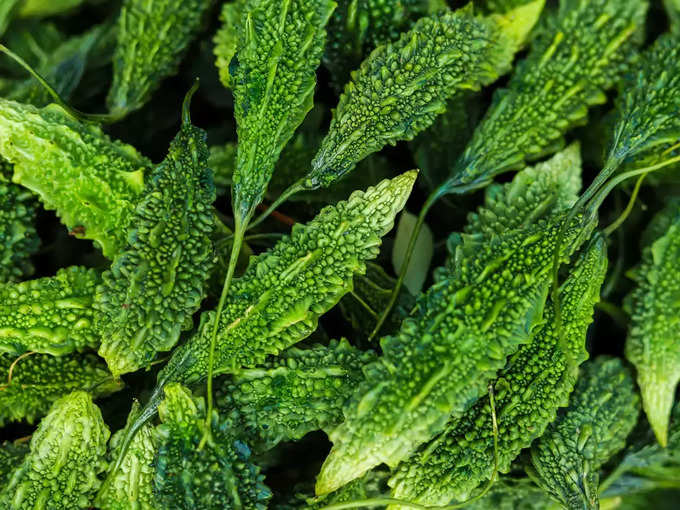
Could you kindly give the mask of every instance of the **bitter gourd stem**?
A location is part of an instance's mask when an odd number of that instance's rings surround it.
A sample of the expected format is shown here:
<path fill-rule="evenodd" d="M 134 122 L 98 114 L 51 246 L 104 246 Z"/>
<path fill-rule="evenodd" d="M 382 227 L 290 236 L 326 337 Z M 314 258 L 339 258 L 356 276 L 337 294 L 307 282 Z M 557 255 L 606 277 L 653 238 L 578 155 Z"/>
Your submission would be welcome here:
<path fill-rule="evenodd" d="M 304 179 L 300 179 L 287 188 L 264 212 L 249 224 L 247 231 L 257 226 L 261 223 L 273 212 L 291 196 L 304 189 Z"/>
<path fill-rule="evenodd" d="M 390 298 L 377 323 L 369 337 L 371 341 L 379 332 L 396 302 L 415 248 L 415 245 L 426 216 L 433 205 L 442 197 L 451 194 L 464 194 L 475 190 L 485 186 L 490 182 L 486 179 L 474 181 L 470 183 L 463 183 L 457 180 L 449 179 L 442 184 L 429 195 L 420 212 L 413 230 L 410 237 L 405 256 L 400 268 L 397 280 L 390 296 Z"/>
<path fill-rule="evenodd" d="M 619 217 L 607 227 L 604 230 L 605 235 L 608 237 L 622 225 L 631 213 L 638 196 L 641 185 L 645 178 L 647 174 L 640 174 L 634 188 L 626 207 Z"/>
<path fill-rule="evenodd" d="M 213 400 L 212 383 L 217 333 L 220 319 L 230 287 L 233 276 L 245 233 L 254 208 L 252 206 L 247 213 L 245 218 L 241 218 L 239 214 L 235 216 L 235 225 L 234 236 L 229 263 L 222 290 L 215 315 L 211 335 L 206 386 L 206 399 L 207 403 L 205 431 L 204 435 L 199 444 L 199 449 L 202 449 L 206 442 L 210 437 L 212 421 Z"/>

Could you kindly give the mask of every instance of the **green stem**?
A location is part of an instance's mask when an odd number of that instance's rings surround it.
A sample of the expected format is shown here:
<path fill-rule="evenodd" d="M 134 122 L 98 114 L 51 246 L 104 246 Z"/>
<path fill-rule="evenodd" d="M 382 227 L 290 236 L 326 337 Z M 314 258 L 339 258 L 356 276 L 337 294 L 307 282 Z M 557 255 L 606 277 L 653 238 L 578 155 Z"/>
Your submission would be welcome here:
<path fill-rule="evenodd" d="M 632 193 L 628 203 L 626 207 L 619 217 L 607 227 L 604 230 L 604 234 L 608 237 L 622 225 L 626 220 L 632 211 L 641 187 L 643 181 L 647 174 L 645 173 L 639 176 Z"/>
<path fill-rule="evenodd" d="M 212 421 L 213 399 L 213 376 L 216 342 L 220 319 L 228 294 L 243 240 L 253 208 L 250 211 L 242 220 L 240 215 L 235 215 L 235 225 L 234 236 L 229 263 L 222 290 L 216 311 L 212 328 L 208 362 L 208 368 L 206 386 L 206 398 L 207 404 L 205 433 L 199 445 L 199 450 L 203 447 L 206 441 L 210 438 Z"/>
<path fill-rule="evenodd" d="M 395 498 L 385 497 L 374 498 L 341 503 L 332 504 L 319 509 L 322 510 L 344 510 L 348 509 L 384 505 L 384 506 L 393 505 L 410 508 L 418 510 L 452 510 L 462 508 L 480 499 L 486 495 L 495 481 L 498 473 L 498 466 L 499 462 L 498 453 L 498 430 L 493 385 L 489 384 L 488 388 L 489 394 L 489 402 L 492 421 L 492 425 L 494 445 L 494 466 L 492 475 L 485 487 L 480 493 L 466 501 L 454 504 L 441 506 L 435 505 L 424 505 Z"/>
<path fill-rule="evenodd" d="M 304 179 L 300 179 L 287 188 L 264 212 L 253 221 L 250 224 L 247 230 L 254 228 L 261 223 L 284 202 L 293 195 L 302 190 L 305 189 L 304 184 Z"/>
<path fill-rule="evenodd" d="M 390 296 L 390 298 L 377 323 L 369 337 L 369 341 L 376 337 L 389 315 L 393 307 L 396 302 L 412 257 L 417 240 L 427 214 L 433 205 L 442 197 L 449 194 L 464 194 L 485 186 L 489 182 L 486 179 L 464 184 L 451 179 L 446 181 L 431 193 L 422 207 L 413 230 L 410 237 L 405 256 L 400 268 L 397 280 Z"/>
<path fill-rule="evenodd" d="M 90 114 L 82 112 L 70 106 L 66 101 L 62 99 L 58 92 L 31 66 L 18 55 L 13 52 L 4 45 L 0 44 L 0 52 L 5 53 L 22 67 L 41 84 L 56 103 L 63 108 L 66 112 L 77 120 L 101 123 L 113 123 L 123 118 L 127 112 L 120 112 L 104 114 Z"/>

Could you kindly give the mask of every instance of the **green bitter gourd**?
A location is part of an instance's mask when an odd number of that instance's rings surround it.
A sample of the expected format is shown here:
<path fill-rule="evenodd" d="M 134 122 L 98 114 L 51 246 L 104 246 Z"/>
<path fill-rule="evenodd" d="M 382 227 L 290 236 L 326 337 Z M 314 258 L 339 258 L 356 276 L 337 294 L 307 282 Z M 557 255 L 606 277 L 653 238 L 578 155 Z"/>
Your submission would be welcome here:
<path fill-rule="evenodd" d="M 558 418 L 531 448 L 531 466 L 527 466 L 527 472 L 549 495 L 569 510 L 598 509 L 598 471 L 601 466 L 625 446 L 626 439 L 636 423 L 639 412 L 639 402 L 631 374 L 618 358 L 599 357 L 583 365 L 568 407 L 559 414 Z"/>
<path fill-rule="evenodd" d="M 95 270 L 77 266 L 60 269 L 54 277 L 45 277 L 18 283 L 10 283 L 0 284 L 0 352 L 19 354 L 29 351 L 61 355 L 89 347 L 95 347 L 100 341 L 99 333 L 95 327 L 95 312 L 92 306 L 95 294 L 95 289 L 101 280 L 100 274 Z"/>
<path fill-rule="evenodd" d="M 13 472 L 8 483 L 0 493 L 0 505 L 6 510 L 33 510 L 38 508 L 46 510 L 62 510 L 66 508 L 88 508 L 100 483 L 98 476 L 105 468 L 106 446 L 110 433 L 97 406 L 93 404 L 91 396 L 83 391 L 75 391 L 56 401 L 31 438 L 30 450 L 19 467 Z"/>

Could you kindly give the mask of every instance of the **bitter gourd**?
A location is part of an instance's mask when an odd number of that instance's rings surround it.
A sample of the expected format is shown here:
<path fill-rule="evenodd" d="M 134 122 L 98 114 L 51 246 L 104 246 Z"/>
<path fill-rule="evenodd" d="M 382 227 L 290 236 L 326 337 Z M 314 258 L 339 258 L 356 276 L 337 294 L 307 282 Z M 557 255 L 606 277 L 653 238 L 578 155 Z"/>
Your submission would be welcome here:
<path fill-rule="evenodd" d="M 8 422 L 23 420 L 32 423 L 47 413 L 53 402 L 75 390 L 89 391 L 95 398 L 106 396 L 122 388 L 122 382 L 115 380 L 100 359 L 90 354 L 71 354 L 57 357 L 43 354 L 31 354 L 20 358 L 6 354 L 0 354 L 0 427 Z"/>
<path fill-rule="evenodd" d="M 643 250 L 642 263 L 635 273 L 637 284 L 626 304 L 631 314 L 631 324 L 625 348 L 626 357 L 635 366 L 644 410 L 661 446 L 666 446 L 669 417 L 677 385 L 680 380 L 680 321 L 678 317 L 680 310 L 680 285 L 677 275 L 680 270 L 680 204 L 672 202 L 669 208 L 661 213 L 670 220 L 666 231 Z"/>
<path fill-rule="evenodd" d="M 125 0 L 123 4 L 118 22 L 118 40 L 113 59 L 114 72 L 112 85 L 107 97 L 107 104 L 113 116 L 118 117 L 140 108 L 145 104 L 164 78 L 174 73 L 192 40 L 197 34 L 204 14 L 212 4 L 211 0 Z"/>
<path fill-rule="evenodd" d="M 95 500 L 96 507 L 101 510 L 157 510 L 158 506 L 153 491 L 153 482 L 155 474 L 154 461 L 158 447 L 158 439 L 156 431 L 150 424 L 145 424 L 137 433 L 125 456 L 121 469 L 117 472 L 115 477 L 99 491 Z M 111 456 L 115 457 L 121 441 L 124 437 L 127 429 L 123 429 L 114 434 L 110 442 Z M 139 404 L 135 401 L 128 417 L 128 427 L 135 420 L 139 412 Z"/>
<path fill-rule="evenodd" d="M 198 509 L 205 510 L 221 510 L 227 508 L 240 508 L 246 510 L 264 510 L 271 495 L 270 491 L 262 482 L 263 477 L 249 459 L 250 452 L 247 446 L 235 437 L 231 421 L 227 419 L 220 421 L 214 413 L 211 439 L 205 447 L 198 448 L 205 425 L 205 411 L 202 399 L 195 400 L 187 389 L 178 384 L 171 384 L 165 387 L 165 398 L 158 409 L 162 424 L 157 428 L 159 447 L 156 463 L 155 488 L 160 508 L 170 510 Z"/>
<path fill-rule="evenodd" d="M 490 177 L 499 173 L 519 167 L 524 161 L 539 158 L 560 149 L 563 134 L 571 127 L 585 121 L 589 107 L 606 101 L 605 91 L 614 86 L 628 67 L 640 38 L 648 3 L 644 0 L 562 0 L 558 11 L 546 17 L 534 36 L 529 54 L 518 66 L 506 89 L 497 92 L 494 101 L 453 170 L 452 178 L 468 182 Z"/>
<path fill-rule="evenodd" d="M 310 431 L 321 429 L 329 430 L 342 421 L 342 408 L 353 389 L 363 378 L 362 367 L 376 357 L 372 352 L 362 352 L 350 346 L 346 340 L 331 342 L 328 347 L 318 345 L 309 349 L 289 348 L 278 357 L 260 367 L 238 371 L 218 389 L 216 400 L 220 409 L 236 409 L 249 436 L 264 444 L 257 449 L 270 448 L 281 441 L 298 439 Z"/>
<path fill-rule="evenodd" d="M 584 365 L 567 408 L 561 412 L 557 419 L 531 448 L 531 466 L 528 466 L 528 472 L 546 492 L 569 510 L 598 508 L 598 469 L 615 454 L 623 448 L 627 437 L 635 425 L 639 412 L 639 402 L 631 374 L 618 358 L 598 357 Z"/>
<path fill-rule="evenodd" d="M 331 74 L 331 84 L 340 92 L 350 77 L 350 72 L 357 68 L 363 59 L 378 46 L 398 39 L 401 34 L 411 28 L 418 18 L 448 9 L 444 0 L 339 0 L 338 5 L 329 22 L 328 31 L 328 41 L 323 61 Z"/>
<path fill-rule="evenodd" d="M 246 17 L 239 34 L 238 50 L 231 64 L 235 112 L 238 140 L 237 162 L 233 178 L 232 197 L 237 233 L 241 224 L 247 223 L 255 208 L 261 201 L 281 151 L 311 108 L 316 80 L 315 71 L 319 64 L 325 40 L 325 26 L 335 5 L 329 0 L 247 0 L 242 16 Z"/>
<path fill-rule="evenodd" d="M 53 209 L 75 237 L 95 240 L 106 257 L 113 257 L 125 244 L 125 225 L 143 187 L 143 171 L 150 163 L 132 147 L 113 141 L 97 127 L 75 121 L 59 105 L 53 104 L 41 109 L 0 98 L 0 154 L 14 165 L 13 181 L 32 190 L 39 195 L 46 209 Z"/>
<path fill-rule="evenodd" d="M 512 58 L 540 13 L 543 1 L 531 3 L 522 17 L 493 15 L 488 17 L 474 16 L 471 7 L 437 16 L 421 18 L 410 31 L 402 35 L 398 41 L 378 47 L 363 63 L 346 87 L 340 99 L 328 132 L 319 151 L 312 162 L 312 168 L 302 183 L 308 189 L 326 187 L 353 169 L 359 160 L 389 144 L 394 144 L 400 140 L 410 140 L 419 132 L 431 125 L 435 118 L 445 110 L 447 100 L 460 91 L 479 88 L 490 83 L 509 70 Z"/>
<path fill-rule="evenodd" d="M 45 277 L 18 283 L 10 283 L 0 284 L 0 352 L 19 354 L 29 351 L 61 355 L 97 345 L 100 339 L 99 333 L 94 326 L 94 310 L 92 306 L 96 287 L 100 281 L 100 274 L 93 269 L 76 266 L 58 270 L 55 277 Z"/>
<path fill-rule="evenodd" d="M 34 270 L 30 258 L 37 250 L 39 241 L 35 227 L 36 213 L 36 201 L 29 191 L 11 183 L 5 182 L 0 174 L 0 283 L 18 281 L 31 274 Z M 4 167 L 9 165 L 1 163 Z"/>
<path fill-rule="evenodd" d="M 0 505 L 6 510 L 33 510 L 38 508 L 46 510 L 62 510 L 66 508 L 88 508 L 100 482 L 97 477 L 105 468 L 104 456 L 110 432 L 103 420 L 100 411 L 86 392 L 75 391 L 56 401 L 31 438 L 30 450 L 19 467 L 13 472 L 8 483 L 0 493 Z"/>
<path fill-rule="evenodd" d="M 20 442 L 3 442 L 0 446 L 0 487 L 4 487 L 7 483 L 11 474 L 22 462 L 29 450 L 28 444 L 25 442 Z"/>
<path fill-rule="evenodd" d="M 98 288 L 94 305 L 98 312 L 96 324 L 102 338 L 99 354 L 104 358 L 115 376 L 138 369 L 149 364 L 157 353 L 170 350 L 175 344 L 185 323 L 198 308 L 205 294 L 205 283 L 214 262 L 213 249 L 210 237 L 214 228 L 213 204 L 215 193 L 211 170 L 207 166 L 208 151 L 205 132 L 191 124 L 186 110 L 181 130 L 171 144 L 167 158 L 150 173 L 143 196 L 129 219 L 128 245 L 115 257 L 110 270 L 104 273 L 102 285 Z"/>
<path fill-rule="evenodd" d="M 661 159 L 665 150 L 674 145 L 680 140 L 680 119 L 677 114 L 680 104 L 680 36 L 669 34 L 664 34 L 658 38 L 651 48 L 643 53 L 635 73 L 624 81 L 617 105 L 617 118 L 605 167 L 614 168 L 623 163 L 632 161 L 639 157 Z"/>

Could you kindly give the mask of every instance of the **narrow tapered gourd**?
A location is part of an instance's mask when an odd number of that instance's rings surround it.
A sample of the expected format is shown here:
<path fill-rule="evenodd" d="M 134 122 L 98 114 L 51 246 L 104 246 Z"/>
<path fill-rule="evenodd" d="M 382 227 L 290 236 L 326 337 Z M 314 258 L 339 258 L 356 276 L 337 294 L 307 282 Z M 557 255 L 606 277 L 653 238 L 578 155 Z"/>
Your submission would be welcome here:
<path fill-rule="evenodd" d="M 75 391 L 56 401 L 31 438 L 30 450 L 19 467 L 12 474 L 8 482 L 0 493 L 0 507 L 9 510 L 33 510 L 38 508 L 46 510 L 61 510 L 65 508 L 88 508 L 100 483 L 98 476 L 105 468 L 106 446 L 110 433 L 97 406 L 93 404 L 91 396 L 83 391 Z"/>
<path fill-rule="evenodd" d="M 643 26 L 647 5 L 646 0 L 561 0 L 559 10 L 548 15 L 534 37 L 528 57 L 519 64 L 506 89 L 498 91 L 490 108 L 453 170 L 452 178 L 469 182 L 495 175 L 521 166 L 525 160 L 535 159 L 559 149 L 563 135 L 570 127 L 585 122 L 589 106 L 606 102 L 605 91 L 613 87 L 628 67 Z"/>
<path fill-rule="evenodd" d="M 549 283 L 549 274 L 561 221 L 559 216 L 536 222 L 528 228 L 478 242 L 470 238 L 459 244 L 455 276 L 438 282 L 419 299 L 416 311 L 404 322 L 398 334 L 384 338 L 381 342 L 383 356 L 365 368 L 366 381 L 357 388 L 345 410 L 345 422 L 329 434 L 334 445 L 317 478 L 317 494 L 325 494 L 360 476 L 373 466 L 383 463 L 393 467 L 413 453 L 416 448 L 443 430 L 449 418 L 460 417 L 473 401 L 485 393 L 487 385 L 521 344 L 529 342 L 534 328 L 541 320 Z M 593 227 L 575 222 L 568 229 L 569 247 L 557 255 L 563 260 Z"/>
<path fill-rule="evenodd" d="M 241 23 L 236 55 L 230 67 L 233 91 L 238 140 L 237 162 L 233 178 L 232 196 L 237 232 L 241 224 L 247 223 L 255 208 L 261 201 L 281 151 L 312 106 L 316 80 L 315 71 L 319 64 L 325 41 L 325 26 L 335 4 L 329 0 L 248 0 L 244 11 L 245 21 Z"/>
<path fill-rule="evenodd" d="M 322 429 L 329 430 L 342 421 L 342 409 L 353 389 L 363 378 L 362 367 L 376 358 L 373 352 L 362 352 L 349 345 L 346 340 L 331 342 L 328 347 L 319 345 L 309 349 L 289 348 L 275 359 L 264 363 L 261 367 L 242 370 L 236 373 L 218 389 L 216 401 L 220 409 L 237 411 L 248 436 L 263 444 L 258 449 L 272 447 L 281 441 L 298 439 L 310 431 Z"/>
<path fill-rule="evenodd" d="M 58 270 L 54 277 L 47 277 L 16 283 L 0 284 L 0 352 L 19 354 L 29 351 L 61 355 L 89 347 L 95 347 L 100 341 L 99 333 L 95 327 L 95 313 L 92 307 L 96 287 L 102 278 L 96 270 L 77 266 Z"/>
<path fill-rule="evenodd" d="M 174 73 L 193 39 L 199 31 L 202 19 L 212 3 L 211 0 L 125 0 L 123 4 L 118 22 L 118 40 L 113 60 L 114 70 L 112 85 L 107 98 L 107 104 L 113 116 L 122 116 L 143 106 L 158 87 L 163 79 Z"/>
<path fill-rule="evenodd" d="M 335 111 L 328 133 L 312 163 L 312 168 L 302 185 L 309 189 L 328 186 L 354 168 L 357 163 L 366 156 L 400 140 L 410 140 L 419 132 L 431 125 L 436 117 L 445 110 L 447 100 L 460 91 L 479 88 L 492 82 L 510 69 L 512 58 L 536 20 L 543 6 L 543 1 L 536 1 L 523 8 L 523 16 L 475 16 L 471 6 L 454 12 L 423 18 L 397 41 L 378 47 L 363 63 L 346 87 Z"/>
<path fill-rule="evenodd" d="M 643 408 L 660 444 L 665 447 L 667 440 L 669 418 L 680 376 L 680 283 L 677 277 L 680 266 L 680 203 L 673 202 L 655 219 L 656 223 L 662 222 L 668 225 L 664 232 L 643 250 L 641 264 L 634 273 L 637 284 L 626 304 L 631 316 L 630 328 L 625 347 L 626 358 L 636 367 L 638 385 L 641 391 Z"/>
<path fill-rule="evenodd" d="M 604 238 L 597 238 L 575 264 L 560 290 L 564 351 L 558 337 L 552 306 L 548 305 L 544 314 L 544 323 L 528 344 L 521 346 L 515 355 L 510 358 L 494 383 L 495 407 L 498 423 L 498 468 L 500 472 L 508 472 L 512 461 L 541 434 L 555 418 L 558 408 L 567 405 L 569 396 L 575 385 L 578 365 L 588 357 L 585 345 L 587 328 L 592 321 L 594 304 L 599 300 L 600 287 L 606 272 L 607 262 Z M 390 481 L 394 498 L 426 505 L 444 505 L 453 500 L 465 500 L 478 485 L 491 476 L 494 468 L 494 444 L 492 420 L 487 399 L 481 399 L 460 418 L 450 421 L 443 433 L 398 466 Z"/>
<path fill-rule="evenodd" d="M 158 510 L 157 501 L 153 491 L 153 482 L 155 474 L 154 461 L 158 446 L 158 436 L 153 426 L 149 424 L 145 424 L 136 435 L 126 454 L 122 465 L 115 478 L 101 488 L 97 495 L 94 504 L 99 510 Z M 112 436 L 110 444 L 111 454 L 114 458 L 127 429 L 122 429 Z M 135 401 L 128 418 L 127 426 L 129 427 L 139 414 L 139 404 Z"/>
<path fill-rule="evenodd" d="M 567 408 L 560 413 L 557 419 L 531 448 L 531 466 L 527 469 L 530 476 L 552 497 L 568 510 L 598 509 L 598 494 L 599 468 L 615 454 L 623 448 L 627 437 L 635 425 L 639 412 L 639 401 L 631 374 L 618 358 L 600 357 L 583 365 L 578 381 Z"/>
<path fill-rule="evenodd" d="M 0 427 L 8 422 L 21 421 L 32 423 L 47 413 L 54 401 L 76 390 L 87 390 L 96 398 L 106 396 L 123 388 L 122 382 L 114 379 L 101 359 L 91 354 L 74 354 L 55 356 L 35 353 L 21 357 L 0 353 Z"/>
<path fill-rule="evenodd" d="M 657 161 L 663 159 L 666 151 L 680 140 L 680 120 L 678 113 L 680 106 L 680 35 L 664 34 L 641 56 L 640 63 L 624 82 L 616 107 L 617 118 L 605 168 L 612 169 L 641 157 Z"/>
<path fill-rule="evenodd" d="M 159 447 L 156 460 L 155 491 L 159 507 L 163 510 L 221 510 L 227 508 L 239 508 L 245 510 L 264 510 L 271 495 L 270 490 L 263 484 L 259 469 L 250 462 L 250 452 L 247 446 L 236 437 L 230 419 L 220 420 L 214 413 L 211 439 L 203 448 L 198 448 L 205 426 L 205 410 L 202 399 L 194 399 L 188 389 L 178 384 L 171 384 L 165 387 L 165 398 L 158 409 L 162 424 L 157 428 Z"/>
<path fill-rule="evenodd" d="M 220 15 L 221 27 L 216 33 L 213 39 L 214 45 L 215 64 L 218 70 L 220 80 L 225 87 L 230 88 L 234 85 L 230 67 L 238 62 L 233 60 L 238 48 L 239 40 L 239 35 L 242 29 L 242 25 L 245 20 L 246 5 L 248 0 L 235 0 L 223 4 Z"/>
<path fill-rule="evenodd" d="M 241 367 L 253 367 L 271 354 L 275 354 L 307 337 L 316 329 L 318 318 L 350 291 L 354 274 L 365 271 L 365 262 L 377 256 L 382 237 L 392 228 L 395 215 L 402 209 L 414 183 L 416 172 L 411 171 L 362 191 L 354 192 L 347 200 L 325 208 L 307 225 L 295 224 L 290 236 L 285 237 L 269 251 L 252 258 L 246 272 L 232 286 L 218 325 L 217 348 L 215 355 L 215 372 L 235 372 Z M 188 383 L 205 378 L 214 312 L 205 312 L 198 332 L 185 344 L 178 348 L 159 378 L 168 377 Z"/>
<path fill-rule="evenodd" d="M 97 311 L 97 325 L 102 341 L 99 352 L 116 376 L 139 369 L 153 361 L 157 353 L 170 350 L 178 340 L 181 330 L 199 306 L 205 294 L 205 285 L 214 261 L 213 248 L 210 236 L 214 228 L 214 215 L 212 206 L 215 196 L 212 172 L 207 166 L 208 151 L 205 132 L 191 124 L 186 110 L 182 128 L 171 144 L 167 158 L 150 173 L 143 195 L 130 218 L 127 246 L 115 257 L 110 270 L 104 273 L 102 286 L 98 287 L 94 306 Z"/>
<path fill-rule="evenodd" d="M 331 84 L 340 92 L 350 77 L 350 72 L 358 68 L 363 58 L 378 46 L 398 39 L 401 34 L 411 28 L 418 18 L 447 9 L 446 2 L 442 0 L 339 0 L 328 26 L 328 40 L 323 61 L 331 74 Z"/>
<path fill-rule="evenodd" d="M 35 227 L 36 213 L 36 200 L 29 191 L 15 184 L 4 181 L 0 174 L 0 283 L 18 281 L 31 274 L 34 270 L 29 257 L 37 251 L 39 240 Z M 7 170 L 11 172 L 11 168 Z"/>
<path fill-rule="evenodd" d="M 113 257 L 125 244 L 125 226 L 143 187 L 143 171 L 150 163 L 132 147 L 112 140 L 94 125 L 80 123 L 72 118 L 60 107 L 54 104 L 41 109 L 0 98 L 0 155 L 14 165 L 12 181 L 26 187 L 38 194 L 46 209 L 54 210 L 75 237 L 94 240 L 106 257 Z"/>

